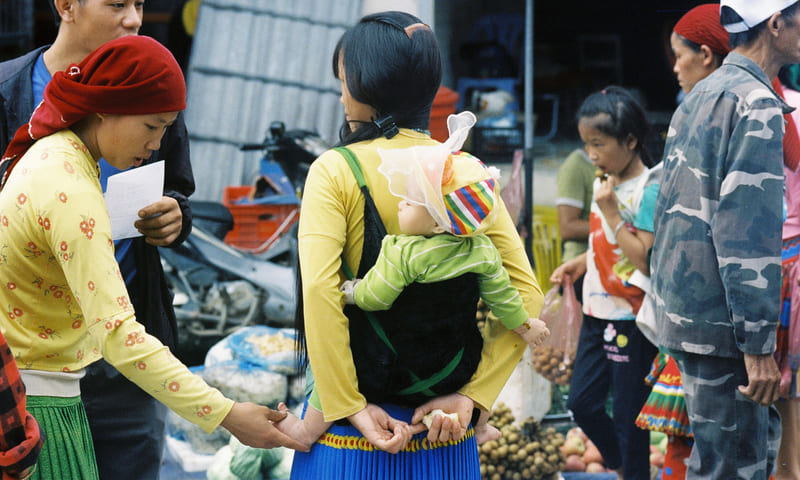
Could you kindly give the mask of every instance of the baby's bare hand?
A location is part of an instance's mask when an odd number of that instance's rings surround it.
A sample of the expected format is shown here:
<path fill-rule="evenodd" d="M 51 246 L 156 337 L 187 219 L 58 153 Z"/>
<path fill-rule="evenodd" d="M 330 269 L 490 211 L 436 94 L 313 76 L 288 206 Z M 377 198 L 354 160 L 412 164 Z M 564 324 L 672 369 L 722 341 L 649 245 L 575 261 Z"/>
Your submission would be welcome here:
<path fill-rule="evenodd" d="M 513 330 L 522 337 L 524 341 L 532 347 L 537 347 L 543 343 L 551 333 L 545 323 L 539 319 L 535 318 L 530 318 L 524 323 Z"/>

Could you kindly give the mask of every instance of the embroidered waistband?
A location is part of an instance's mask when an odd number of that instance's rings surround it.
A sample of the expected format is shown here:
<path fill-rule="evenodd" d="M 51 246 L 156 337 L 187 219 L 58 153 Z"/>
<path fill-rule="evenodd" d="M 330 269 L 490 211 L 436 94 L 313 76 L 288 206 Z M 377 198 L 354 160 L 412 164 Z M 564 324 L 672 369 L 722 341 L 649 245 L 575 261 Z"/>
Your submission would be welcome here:
<path fill-rule="evenodd" d="M 368 441 L 364 437 L 353 435 L 341 435 L 327 432 L 318 439 L 317 443 L 326 446 L 337 449 L 344 449 L 366 451 L 376 451 L 377 449 Z M 403 451 L 408 452 L 417 452 L 425 450 L 432 450 L 457 445 L 474 436 L 474 430 L 470 427 L 463 438 L 459 441 L 437 442 L 429 442 L 425 437 L 411 439 Z"/>

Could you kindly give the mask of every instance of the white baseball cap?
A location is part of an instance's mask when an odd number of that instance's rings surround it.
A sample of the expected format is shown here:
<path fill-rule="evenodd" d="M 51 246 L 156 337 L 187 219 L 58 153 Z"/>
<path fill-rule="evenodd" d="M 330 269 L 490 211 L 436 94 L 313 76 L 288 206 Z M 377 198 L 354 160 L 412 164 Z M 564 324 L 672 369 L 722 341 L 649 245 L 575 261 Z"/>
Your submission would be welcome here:
<path fill-rule="evenodd" d="M 726 6 L 734 10 L 743 20 L 737 23 L 722 25 L 729 33 L 737 33 L 749 30 L 762 22 L 774 14 L 781 11 L 799 0 L 721 0 L 720 7 Z"/>

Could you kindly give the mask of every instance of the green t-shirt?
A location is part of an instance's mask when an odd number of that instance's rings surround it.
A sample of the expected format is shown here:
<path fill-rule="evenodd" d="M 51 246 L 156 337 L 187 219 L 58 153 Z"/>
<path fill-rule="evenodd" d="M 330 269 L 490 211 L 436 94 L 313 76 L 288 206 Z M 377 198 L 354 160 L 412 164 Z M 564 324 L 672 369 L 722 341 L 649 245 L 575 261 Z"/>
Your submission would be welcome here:
<path fill-rule="evenodd" d="M 557 191 L 556 206 L 565 205 L 581 209 L 580 219 L 588 220 L 593 196 L 593 186 L 595 168 L 582 149 L 575 149 L 566 159 L 557 174 Z M 565 240 L 563 245 L 562 262 L 576 257 L 587 250 L 588 235 L 587 239 L 579 241 L 575 240 Z"/>

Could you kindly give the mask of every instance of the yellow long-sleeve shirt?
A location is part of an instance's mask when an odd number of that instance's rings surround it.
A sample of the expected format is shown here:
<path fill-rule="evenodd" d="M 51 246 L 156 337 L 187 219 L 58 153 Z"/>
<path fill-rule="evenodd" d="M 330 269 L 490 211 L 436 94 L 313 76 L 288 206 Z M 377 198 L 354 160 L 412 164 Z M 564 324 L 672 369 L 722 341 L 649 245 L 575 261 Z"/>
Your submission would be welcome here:
<path fill-rule="evenodd" d="M 344 278 L 341 272 L 341 255 L 354 272 L 358 270 L 363 246 L 363 221 L 364 199 L 353 174 L 343 157 L 337 151 L 328 151 L 313 163 L 305 184 L 298 234 L 300 262 L 303 284 L 304 311 L 308 351 L 312 371 L 326 421 L 332 421 L 352 415 L 365 407 L 367 401 L 358 391 L 356 373 L 349 347 L 348 319 L 343 315 L 342 296 L 338 289 Z M 519 337 L 496 320 L 486 325 L 481 362 L 472 379 L 460 392 L 468 396 L 481 408 L 490 409 L 527 345 Z M 402 128 L 399 134 L 391 140 L 383 138 L 347 146 L 358 158 L 377 208 L 389 234 L 400 234 L 397 217 L 399 199 L 390 193 L 386 178 L 376 170 L 381 161 L 376 148 L 403 148 L 437 143 L 426 135 Z M 543 295 L 535 280 L 521 240 L 509 215 L 501 201 L 496 221 L 486 233 L 499 251 L 514 286 L 518 289 L 528 313 L 537 317 L 542 305 Z M 454 164 L 454 169 L 471 168 L 469 164 Z"/>
<path fill-rule="evenodd" d="M 103 357 L 123 374 L 178 414 L 209 432 L 219 425 L 231 409 L 233 402 L 195 376 L 137 322 L 115 257 L 109 217 L 102 194 L 97 163 L 77 136 L 69 130 L 62 130 L 35 143 L 18 162 L 0 196 L 0 326 L 20 368 L 47 371 L 77 371 Z"/>

